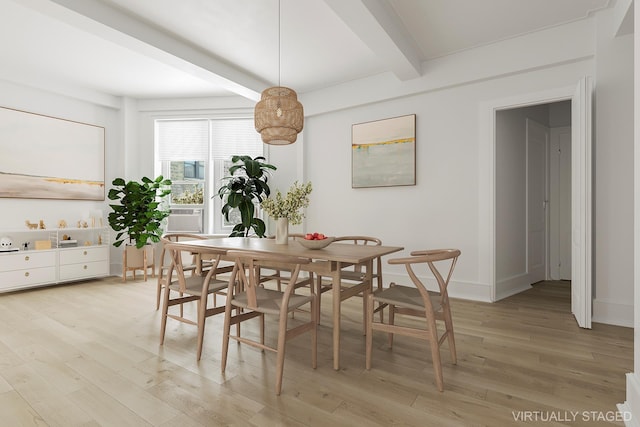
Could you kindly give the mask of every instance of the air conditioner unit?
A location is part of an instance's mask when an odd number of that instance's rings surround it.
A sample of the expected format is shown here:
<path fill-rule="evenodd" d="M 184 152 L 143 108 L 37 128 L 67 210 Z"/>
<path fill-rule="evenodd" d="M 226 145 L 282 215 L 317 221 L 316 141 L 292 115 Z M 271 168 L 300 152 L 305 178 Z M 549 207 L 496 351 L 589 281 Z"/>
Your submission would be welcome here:
<path fill-rule="evenodd" d="M 203 209 L 193 208 L 183 208 L 175 209 L 171 208 L 168 219 L 167 232 L 180 232 L 199 233 L 203 233 Z"/>

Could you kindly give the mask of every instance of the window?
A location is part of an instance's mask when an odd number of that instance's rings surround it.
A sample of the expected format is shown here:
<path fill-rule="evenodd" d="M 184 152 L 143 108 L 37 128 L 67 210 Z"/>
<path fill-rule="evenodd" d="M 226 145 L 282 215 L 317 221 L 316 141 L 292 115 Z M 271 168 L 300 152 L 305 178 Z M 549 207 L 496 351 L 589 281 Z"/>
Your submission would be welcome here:
<path fill-rule="evenodd" d="M 163 175 L 172 179 L 172 191 L 169 202 L 172 214 L 169 218 L 168 231 L 180 231 L 201 232 L 209 234 L 228 234 L 239 219 L 239 215 L 230 214 L 230 222 L 225 221 L 221 213 L 223 202 L 215 196 L 224 176 L 228 175 L 232 155 L 248 155 L 252 157 L 263 155 L 263 144 L 258 133 L 254 129 L 253 119 L 186 119 L 158 119 L 155 123 L 155 137 L 158 157 Z M 187 220 L 188 215 L 199 217 L 199 221 Z M 181 227 L 190 229 L 174 229 L 170 227 Z"/>

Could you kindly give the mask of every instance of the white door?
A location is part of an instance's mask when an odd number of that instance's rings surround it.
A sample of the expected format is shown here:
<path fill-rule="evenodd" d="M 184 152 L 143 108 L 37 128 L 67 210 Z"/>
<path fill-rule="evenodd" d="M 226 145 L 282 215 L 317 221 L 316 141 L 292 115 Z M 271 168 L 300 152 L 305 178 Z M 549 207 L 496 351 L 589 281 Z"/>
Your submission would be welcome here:
<path fill-rule="evenodd" d="M 560 148 L 559 161 L 560 166 L 559 177 L 559 231 L 558 235 L 559 243 L 559 280 L 571 280 L 571 272 L 572 268 L 571 257 L 572 246 L 571 241 L 571 161 L 571 130 L 567 132 L 561 132 L 559 136 L 559 150 Z"/>
<path fill-rule="evenodd" d="M 547 265 L 547 202 L 548 198 L 547 167 L 549 131 L 547 127 L 527 118 L 526 125 L 527 189 L 527 270 L 530 283 L 535 283 L 546 279 Z"/>
<path fill-rule="evenodd" d="M 592 221 L 592 141 L 592 83 L 590 77 L 585 77 L 579 82 L 572 100 L 572 159 L 571 163 L 572 187 L 572 219 L 572 270 L 571 279 L 572 311 L 580 327 L 591 328 L 592 303 L 592 235 L 591 231 Z"/>
<path fill-rule="evenodd" d="M 550 154 L 549 217 L 549 279 L 554 280 L 571 280 L 571 126 L 550 129 Z"/>

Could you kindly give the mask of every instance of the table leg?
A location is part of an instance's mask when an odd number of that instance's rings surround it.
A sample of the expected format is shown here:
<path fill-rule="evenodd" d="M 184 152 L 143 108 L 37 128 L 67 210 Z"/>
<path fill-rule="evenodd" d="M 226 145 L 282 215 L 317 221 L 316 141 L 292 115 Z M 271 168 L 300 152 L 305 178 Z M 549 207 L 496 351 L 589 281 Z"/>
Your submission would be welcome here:
<path fill-rule="evenodd" d="M 333 349 L 334 369 L 339 371 L 340 359 L 340 336 L 341 302 L 341 264 L 338 262 L 335 269 L 332 274 L 332 281 L 333 287 L 332 291 L 333 303 Z"/>
<path fill-rule="evenodd" d="M 373 260 L 369 260 L 366 264 L 365 277 L 365 289 L 363 293 L 363 335 L 366 335 L 367 326 L 367 322 L 368 302 L 368 295 L 372 292 L 373 288 L 372 276 L 373 268 Z"/>

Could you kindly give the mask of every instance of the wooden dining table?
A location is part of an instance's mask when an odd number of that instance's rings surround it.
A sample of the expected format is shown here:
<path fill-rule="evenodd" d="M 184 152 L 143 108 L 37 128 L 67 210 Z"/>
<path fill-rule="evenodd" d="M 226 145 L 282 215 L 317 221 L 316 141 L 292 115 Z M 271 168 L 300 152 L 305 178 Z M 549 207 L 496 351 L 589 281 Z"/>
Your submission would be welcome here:
<path fill-rule="evenodd" d="M 234 250 L 239 250 L 265 252 L 282 255 L 292 255 L 312 259 L 311 263 L 301 266 L 304 270 L 312 272 L 317 275 L 331 278 L 333 285 L 332 297 L 333 315 L 333 361 L 334 369 L 338 370 L 340 366 L 341 277 L 341 272 L 344 267 L 356 264 L 361 264 L 365 266 L 365 283 L 368 283 L 368 290 L 372 289 L 372 276 L 373 262 L 376 258 L 396 252 L 402 251 L 404 247 L 377 245 L 357 245 L 350 243 L 341 243 L 335 242 L 322 249 L 308 249 L 295 240 L 289 240 L 288 244 L 277 244 L 274 239 L 243 237 L 223 237 L 200 240 L 187 240 L 177 243 L 187 251 L 206 255 L 207 251 L 216 252 Z"/>

